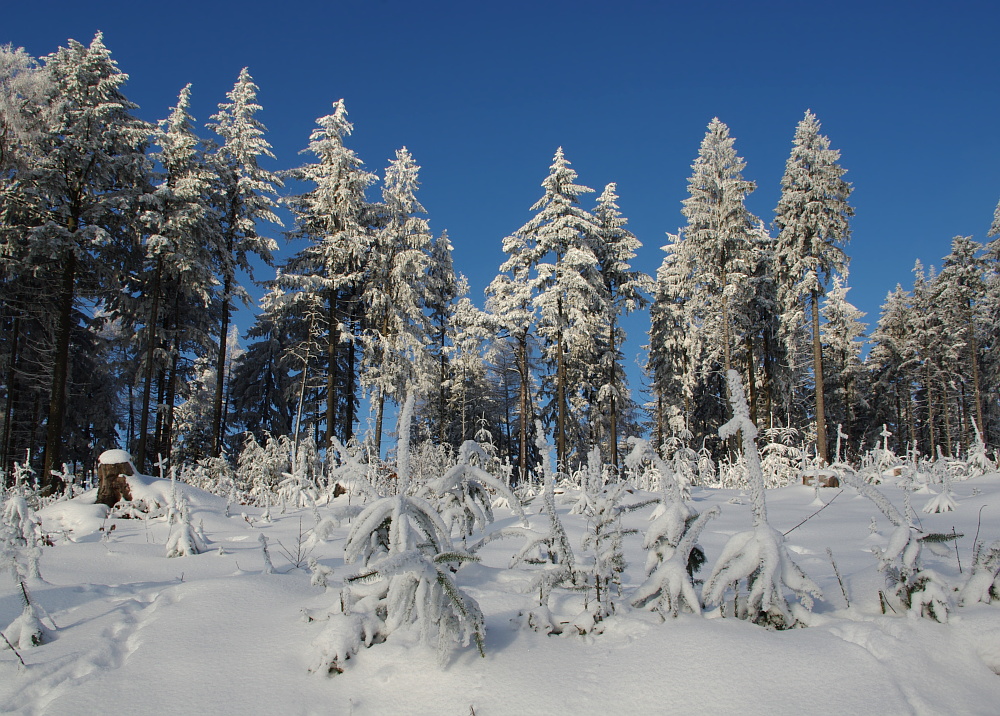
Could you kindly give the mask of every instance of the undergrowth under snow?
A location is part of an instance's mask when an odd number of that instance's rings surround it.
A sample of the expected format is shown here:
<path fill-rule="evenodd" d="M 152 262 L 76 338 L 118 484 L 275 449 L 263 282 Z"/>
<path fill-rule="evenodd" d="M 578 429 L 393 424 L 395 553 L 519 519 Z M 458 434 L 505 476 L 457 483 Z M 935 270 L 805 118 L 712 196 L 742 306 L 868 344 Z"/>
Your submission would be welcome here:
<path fill-rule="evenodd" d="M 566 627 L 558 637 L 520 628 L 521 615 L 539 602 L 530 592 L 540 568 L 527 563 L 508 568 L 522 544 L 517 540 L 488 540 L 476 552 L 481 561 L 464 563 L 452 576 L 457 587 L 477 602 L 485 620 L 485 658 L 472 646 L 452 650 L 444 661 L 415 627 L 400 629 L 369 649 L 358 643 L 342 674 L 310 672 L 330 638 L 328 616 L 339 611 L 345 578 L 358 571 L 344 560 L 345 542 L 362 497 L 344 495 L 314 509 L 246 508 L 183 483 L 131 477 L 135 499 L 146 501 L 146 517 L 111 518 L 90 492 L 41 510 L 41 530 L 53 544 L 40 554 L 40 577 L 25 580 L 31 600 L 41 608 L 48 641 L 33 648 L 0 651 L 0 712 L 26 714 L 163 713 L 180 714 L 399 714 L 470 715 L 714 713 L 767 714 L 996 714 L 1000 700 L 1000 604 L 959 603 L 971 573 L 974 537 L 988 546 L 1000 537 L 1000 473 L 951 484 L 955 510 L 918 515 L 917 531 L 963 535 L 922 560 L 940 579 L 954 605 L 946 623 L 881 609 L 887 581 L 873 552 L 888 554 L 899 529 L 855 489 L 788 487 L 767 491 L 768 524 L 786 535 L 782 546 L 822 592 L 804 628 L 775 631 L 713 611 L 671 617 L 629 605 L 645 578 L 643 538 L 658 507 L 652 504 L 622 515 L 624 567 L 611 600 L 614 612 L 587 636 Z M 732 536 L 753 529 L 752 498 L 738 490 L 693 487 L 690 505 L 699 513 L 721 508 L 697 539 L 706 556 L 705 579 Z M 556 490 L 555 505 L 579 564 L 587 562 L 584 538 L 593 531 L 578 489 Z M 540 496 L 527 506 L 528 529 L 508 507 L 494 507 L 496 520 L 467 539 L 467 546 L 500 529 L 545 531 L 549 523 Z M 565 625 L 583 610 L 587 592 L 556 588 L 548 605 L 552 619 Z M 23 613 L 22 589 L 5 574 L 0 581 L 0 629 Z M 201 553 L 173 559 L 164 556 L 171 535 L 185 524 L 198 537 Z M 887 482 L 877 486 L 898 512 L 907 510 L 903 488 Z M 186 504 L 186 523 L 168 514 L 176 503 Z M 634 490 L 624 502 L 633 503 L 657 496 Z M 917 510 L 934 496 L 909 494 Z M 269 573 L 261 544 L 266 544 L 274 571 Z M 311 534 L 320 517 L 322 533 Z"/>

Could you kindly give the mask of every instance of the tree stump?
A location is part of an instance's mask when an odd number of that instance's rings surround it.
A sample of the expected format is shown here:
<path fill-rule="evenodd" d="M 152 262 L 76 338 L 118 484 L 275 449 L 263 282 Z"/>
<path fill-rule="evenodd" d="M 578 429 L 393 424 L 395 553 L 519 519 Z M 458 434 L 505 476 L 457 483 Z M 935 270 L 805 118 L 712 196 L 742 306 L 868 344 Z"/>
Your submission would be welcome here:
<path fill-rule="evenodd" d="M 110 450 L 101 454 L 99 458 L 98 471 L 99 482 L 96 503 L 113 507 L 120 501 L 131 501 L 132 497 L 126 477 L 135 474 L 129 453 L 122 450 Z"/>

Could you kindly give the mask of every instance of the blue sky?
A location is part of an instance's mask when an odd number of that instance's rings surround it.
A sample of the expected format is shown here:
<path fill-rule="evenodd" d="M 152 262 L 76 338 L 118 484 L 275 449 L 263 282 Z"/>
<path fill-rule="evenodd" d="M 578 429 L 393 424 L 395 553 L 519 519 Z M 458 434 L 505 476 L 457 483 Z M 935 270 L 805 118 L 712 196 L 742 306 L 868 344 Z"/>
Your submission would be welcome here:
<path fill-rule="evenodd" d="M 500 240 L 526 222 L 557 147 L 562 145 L 583 183 L 597 190 L 616 180 L 622 209 L 644 246 L 634 265 L 652 274 L 661 261 L 665 233 L 684 223 L 679 211 L 690 169 L 707 124 L 715 115 L 728 124 L 758 190 L 747 201 L 751 210 L 770 224 L 795 126 L 808 107 L 818 115 L 855 188 L 850 297 L 875 322 L 881 302 L 898 281 L 909 286 L 914 259 L 939 264 L 956 233 L 984 240 L 1000 193 L 1000 140 L 997 136 L 1000 4 L 993 2 L 646 2 L 402 2 L 228 3 L 58 2 L 6 6 L 0 38 L 41 57 L 72 38 L 87 43 L 99 29 L 121 68 L 132 76 L 125 91 L 149 121 L 164 117 L 184 84 L 193 82 L 193 113 L 205 123 L 246 65 L 260 87 L 261 115 L 281 169 L 297 165 L 316 117 L 327 114 L 333 101 L 344 97 L 356 131 L 348 144 L 379 175 L 398 147 L 406 144 L 421 167 L 421 196 L 435 233 L 447 228 L 455 246 L 456 267 L 470 277 L 475 302 L 503 259 Z M 644 315 L 631 324 L 633 357 L 648 323 Z"/>

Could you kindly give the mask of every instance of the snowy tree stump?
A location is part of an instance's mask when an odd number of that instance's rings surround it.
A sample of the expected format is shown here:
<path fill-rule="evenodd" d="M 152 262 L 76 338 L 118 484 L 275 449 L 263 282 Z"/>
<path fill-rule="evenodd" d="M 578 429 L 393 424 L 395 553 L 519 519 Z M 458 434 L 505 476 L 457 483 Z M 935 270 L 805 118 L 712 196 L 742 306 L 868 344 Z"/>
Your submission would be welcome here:
<path fill-rule="evenodd" d="M 123 450 L 110 450 L 103 452 L 99 458 L 98 471 L 99 482 L 96 503 L 112 507 L 120 501 L 131 501 L 132 497 L 126 477 L 136 474 L 129 453 Z"/>

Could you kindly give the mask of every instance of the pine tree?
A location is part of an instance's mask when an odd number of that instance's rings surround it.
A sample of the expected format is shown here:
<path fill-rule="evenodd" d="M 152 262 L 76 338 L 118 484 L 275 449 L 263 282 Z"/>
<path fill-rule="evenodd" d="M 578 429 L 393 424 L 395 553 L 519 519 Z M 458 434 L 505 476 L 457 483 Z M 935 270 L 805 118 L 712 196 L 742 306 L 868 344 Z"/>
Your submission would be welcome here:
<path fill-rule="evenodd" d="M 871 336 L 872 347 L 867 362 L 873 394 L 883 398 L 874 402 L 873 425 L 892 424 L 896 442 L 895 449 L 898 454 L 905 450 L 908 434 L 910 442 L 915 442 L 911 412 L 911 385 L 912 347 L 908 330 L 911 319 L 911 295 L 898 284 L 896 289 L 888 294 L 877 325 Z"/>
<path fill-rule="evenodd" d="M 832 287 L 827 294 L 821 312 L 824 322 L 821 328 L 827 369 L 824 373 L 827 417 L 830 425 L 842 425 L 848 435 L 855 436 L 859 415 L 863 416 L 868 398 L 864 389 L 865 373 L 861 363 L 861 355 L 863 351 L 866 325 L 860 321 L 866 315 L 851 304 L 846 298 L 849 288 L 840 276 L 834 278 Z"/>
<path fill-rule="evenodd" d="M 782 323 L 790 358 L 794 359 L 805 352 L 800 336 L 807 319 L 811 324 L 813 377 L 815 389 L 815 415 L 817 431 L 817 449 L 822 460 L 829 462 L 825 413 L 823 369 L 820 324 L 820 302 L 832 273 L 845 273 L 848 260 L 843 248 L 850 236 L 848 220 L 854 213 L 848 202 L 851 186 L 842 178 L 846 170 L 839 166 L 840 152 L 830 148 L 829 138 L 819 133 L 820 123 L 812 112 L 808 111 L 796 129 L 791 153 L 781 183 L 782 193 L 776 211 L 775 223 L 779 230 L 776 251 L 776 268 L 782 312 Z"/>
<path fill-rule="evenodd" d="M 143 324 L 142 329 L 135 329 L 137 342 L 146 344 L 141 358 L 142 392 L 138 445 L 135 451 L 135 463 L 140 471 L 145 469 L 149 434 L 148 421 L 155 372 L 159 374 L 159 382 L 172 396 L 176 390 L 178 355 L 182 349 L 181 341 L 187 338 L 204 350 L 208 340 L 205 309 L 211 305 L 214 279 L 208 247 L 218 228 L 209 204 L 212 175 L 207 166 L 189 113 L 191 88 L 189 84 L 182 90 L 169 118 L 162 121 L 153 138 L 159 150 L 153 157 L 161 168 L 158 185 L 143 201 L 147 208 L 142 217 L 148 233 L 145 243 L 145 265 L 128 292 L 122 298 L 122 309 L 129 321 Z M 158 410 L 158 429 L 154 437 L 154 453 L 168 448 L 169 442 L 155 439 L 170 431 Z M 139 296 L 139 300 L 128 300 L 133 293 Z"/>
<path fill-rule="evenodd" d="M 256 102 L 258 88 L 244 67 L 232 91 L 226 94 L 229 102 L 221 103 L 209 126 L 223 141 L 211 158 L 217 177 L 215 192 L 216 209 L 220 223 L 220 230 L 214 250 L 222 288 L 220 298 L 221 310 L 214 394 L 212 453 L 215 457 L 220 454 L 225 433 L 223 404 L 226 384 L 227 344 L 233 297 L 247 303 L 248 296 L 237 280 L 237 271 L 244 271 L 252 276 L 251 254 L 270 266 L 276 241 L 258 234 L 257 221 L 265 221 L 280 225 L 280 221 L 273 211 L 277 205 L 274 197 L 275 187 L 282 184 L 280 178 L 259 166 L 261 157 L 275 158 L 264 136 L 265 127 L 255 116 L 262 108 Z"/>
<path fill-rule="evenodd" d="M 303 387 L 310 380 L 318 380 L 317 390 L 325 396 L 325 414 L 320 421 L 325 424 L 324 446 L 335 435 L 346 441 L 353 435 L 355 396 L 354 330 L 352 325 L 373 241 L 370 229 L 371 207 L 364 192 L 376 179 L 375 175 L 364 170 L 362 161 L 343 142 L 354 131 L 342 99 L 333 104 L 333 114 L 319 118 L 307 149 L 318 160 L 287 173 L 292 179 L 313 185 L 308 192 L 286 200 L 296 217 L 295 229 L 288 236 L 310 242 L 281 268 L 274 286 L 289 293 L 283 301 L 287 307 L 285 320 L 296 320 L 300 325 L 297 339 L 285 349 L 287 357 L 301 363 Z M 287 369 L 298 372 L 300 365 L 289 365 Z"/>
<path fill-rule="evenodd" d="M 973 441 L 973 431 L 969 422 L 973 420 L 980 431 L 984 428 L 984 417 L 980 345 L 987 326 L 996 321 L 989 321 L 989 314 L 982 313 L 986 292 L 985 262 L 979 255 L 984 247 L 969 237 L 955 236 L 952 241 L 950 254 L 945 258 L 942 269 L 937 278 L 939 299 L 937 306 L 944 320 L 946 333 L 949 337 L 946 365 L 953 377 L 951 381 L 961 391 L 956 397 L 961 425 L 962 445 L 967 448 Z"/>
<path fill-rule="evenodd" d="M 124 96 L 121 89 L 128 77 L 119 70 L 99 33 L 87 48 L 75 40 L 44 59 L 53 87 L 52 101 L 61 108 L 47 127 L 37 156 L 23 176 L 26 181 L 35 185 L 39 202 L 47 207 L 45 221 L 30 228 L 30 253 L 35 271 L 52 274 L 50 304 L 55 317 L 42 483 L 50 490 L 60 489 L 62 480 L 51 472 L 61 465 L 67 402 L 71 338 L 82 317 L 75 312 L 80 300 L 104 297 L 117 286 L 116 268 L 129 259 L 135 228 L 130 224 L 139 196 L 147 187 L 148 167 L 144 152 L 151 127 L 130 114 L 137 107 Z"/>
<path fill-rule="evenodd" d="M 594 213 L 594 222 L 598 230 L 591 238 L 604 290 L 603 301 L 606 311 L 600 320 L 603 325 L 602 335 L 594 336 L 594 343 L 604 351 L 593 367 L 601 373 L 591 380 L 598 387 L 597 396 L 598 413 L 592 416 L 591 422 L 606 418 L 607 454 L 611 464 L 616 470 L 619 464 L 619 423 L 623 408 L 628 410 L 631 399 L 623 366 L 621 349 L 626 337 L 619 318 L 647 305 L 646 294 L 652 289 L 652 280 L 642 272 L 632 269 L 630 263 L 642 243 L 626 228 L 627 220 L 621 214 L 617 204 L 616 183 L 607 184 L 598 201 Z"/>
<path fill-rule="evenodd" d="M 536 215 L 517 232 L 528 246 L 529 264 L 535 268 L 531 281 L 534 304 L 538 313 L 537 333 L 543 344 L 543 353 L 550 367 L 547 383 L 552 400 L 558 469 L 568 470 L 570 432 L 579 430 L 580 415 L 570 423 L 570 391 L 581 384 L 591 355 L 596 317 L 605 313 L 603 287 L 591 239 L 598 231 L 592 216 L 579 206 L 579 196 L 594 190 L 575 183 L 578 174 L 571 168 L 560 147 L 556 152 L 549 174 L 542 183 L 546 194 L 530 208 Z"/>
<path fill-rule="evenodd" d="M 371 391 L 376 408 L 375 441 L 376 452 L 380 454 L 385 401 L 389 399 L 399 404 L 411 389 L 425 394 L 432 363 L 425 348 L 428 331 L 427 318 L 423 310 L 426 302 L 426 275 L 432 238 L 427 220 L 419 215 L 427 213 L 416 198 L 419 168 L 404 146 L 386 169 L 383 187 L 382 218 L 370 256 L 362 302 L 366 308 L 365 353 L 363 360 L 362 384 Z"/>

